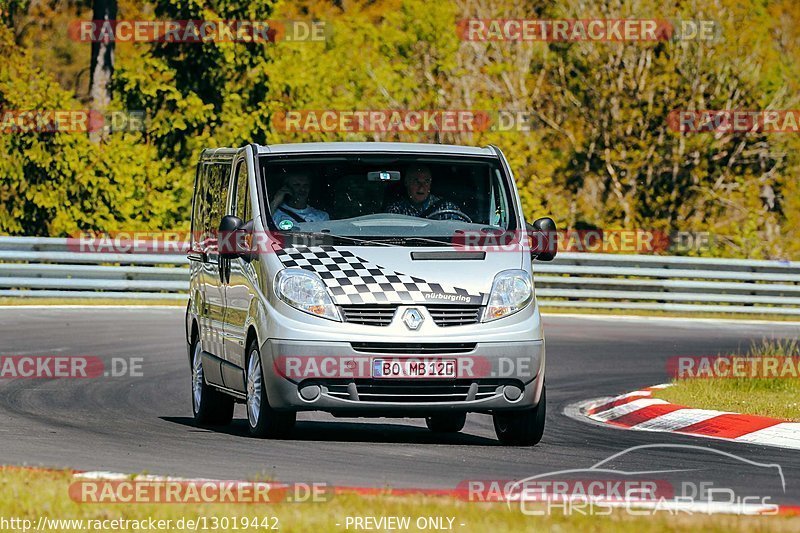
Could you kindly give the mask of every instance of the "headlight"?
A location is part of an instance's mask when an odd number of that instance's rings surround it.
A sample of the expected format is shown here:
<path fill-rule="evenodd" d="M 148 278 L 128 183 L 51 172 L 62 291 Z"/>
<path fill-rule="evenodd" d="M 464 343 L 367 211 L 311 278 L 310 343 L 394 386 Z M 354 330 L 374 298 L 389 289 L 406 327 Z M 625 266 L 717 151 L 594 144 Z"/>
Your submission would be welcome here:
<path fill-rule="evenodd" d="M 483 316 L 483 322 L 487 322 L 511 315 L 525 308 L 533 300 L 533 286 L 530 274 L 523 270 L 507 270 L 497 274 L 494 280 L 486 309 Z"/>
<path fill-rule="evenodd" d="M 294 308 L 313 315 L 337 321 L 341 321 L 338 311 L 321 279 L 314 273 L 300 269 L 286 269 L 279 272 L 276 278 L 275 291 L 279 298 Z"/>

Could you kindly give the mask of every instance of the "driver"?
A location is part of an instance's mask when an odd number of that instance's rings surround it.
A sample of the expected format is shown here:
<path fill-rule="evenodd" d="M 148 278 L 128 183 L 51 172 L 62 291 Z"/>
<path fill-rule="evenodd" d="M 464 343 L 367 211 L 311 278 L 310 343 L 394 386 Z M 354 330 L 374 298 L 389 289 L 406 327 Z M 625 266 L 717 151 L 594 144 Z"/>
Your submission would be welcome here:
<path fill-rule="evenodd" d="M 295 222 L 320 222 L 329 220 L 328 213 L 310 206 L 308 200 L 311 188 L 311 180 L 308 174 L 297 172 L 288 175 L 284 181 L 284 186 L 277 191 L 270 205 L 276 226 L 286 219 Z"/>
<path fill-rule="evenodd" d="M 452 202 L 443 199 L 431 194 L 432 173 L 427 166 L 414 166 L 407 172 L 404 180 L 406 196 L 402 199 L 391 204 L 387 208 L 386 212 L 392 214 L 398 214 L 426 218 L 430 215 L 443 210 L 451 210 L 461 212 L 459 206 Z M 444 220 L 458 220 L 459 217 L 451 213 L 446 213 L 437 218 Z"/>

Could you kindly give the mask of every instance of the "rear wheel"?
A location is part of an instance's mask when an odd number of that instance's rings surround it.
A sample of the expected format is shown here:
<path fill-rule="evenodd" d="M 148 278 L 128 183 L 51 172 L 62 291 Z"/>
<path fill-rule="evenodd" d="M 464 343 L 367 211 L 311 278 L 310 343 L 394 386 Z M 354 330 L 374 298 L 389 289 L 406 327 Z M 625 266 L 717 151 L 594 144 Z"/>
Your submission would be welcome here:
<path fill-rule="evenodd" d="M 462 430 L 466 421 L 466 413 L 450 413 L 446 414 L 437 414 L 426 417 L 426 425 L 431 431 L 439 433 L 456 433 Z"/>
<path fill-rule="evenodd" d="M 214 389 L 206 383 L 202 363 L 202 350 L 198 339 L 195 338 L 192 351 L 192 397 L 193 411 L 195 422 L 201 425 L 227 425 L 232 421 L 234 408 L 234 399 Z"/>
<path fill-rule="evenodd" d="M 496 435 L 501 442 L 506 445 L 532 446 L 540 442 L 544 432 L 546 408 L 546 398 L 545 389 L 543 389 L 541 398 L 536 408 L 522 411 L 498 412 L 494 413 L 493 418 Z"/>
<path fill-rule="evenodd" d="M 259 438 L 272 437 L 283 437 L 290 433 L 295 424 L 296 418 L 296 412 L 291 411 L 287 412 L 276 411 L 272 409 L 268 402 L 260 354 L 256 342 L 252 341 L 248 346 L 247 381 L 247 404 L 248 424 L 251 435 Z"/>

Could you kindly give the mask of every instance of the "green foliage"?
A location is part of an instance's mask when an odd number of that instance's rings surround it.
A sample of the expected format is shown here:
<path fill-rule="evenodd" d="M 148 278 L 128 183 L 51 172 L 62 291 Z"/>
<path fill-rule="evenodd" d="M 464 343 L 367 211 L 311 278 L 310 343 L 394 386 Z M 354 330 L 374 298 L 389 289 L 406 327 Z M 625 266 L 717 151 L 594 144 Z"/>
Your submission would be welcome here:
<path fill-rule="evenodd" d="M 78 229 L 170 229 L 187 227 L 194 163 L 203 147 L 282 142 L 361 140 L 435 142 L 434 133 L 362 132 L 287 132 L 276 126 L 275 116 L 289 110 L 484 110 L 490 113 L 525 113 L 525 129 L 441 133 L 441 141 L 501 147 L 513 166 L 527 218 L 552 215 L 562 227 L 591 226 L 669 231 L 708 231 L 717 236 L 705 255 L 800 258 L 800 136 L 793 134 L 680 134 L 668 129 L 668 114 L 675 109 L 791 109 L 800 107 L 800 7 L 796 1 L 718 0 L 711 7 L 696 1 L 623 0 L 589 3 L 579 0 L 561 2 L 378 0 L 333 2 L 322 0 L 236 2 L 232 1 L 157 0 L 145 6 L 128 0 L 120 1 L 120 18 L 178 19 L 323 20 L 327 26 L 326 42 L 142 44 L 119 43 L 112 89 L 115 109 L 145 110 L 150 122 L 142 133 L 114 133 L 95 146 L 80 134 L 5 135 L 0 142 L 8 156 L 0 164 L 0 233 L 58 235 Z M 629 43 L 462 42 L 455 22 L 468 18 L 641 18 L 714 20 L 722 29 L 718 40 Z M 3 64 L 0 68 L 0 103 L 5 108 L 75 108 L 84 96 L 76 76 L 76 47 L 84 46 L 86 68 L 90 47 L 50 36 L 44 44 L 18 34 L 27 3 L 13 2 L 15 16 L 3 18 Z M 66 2 L 67 10 L 57 20 L 86 15 L 87 4 Z M 39 12 L 55 12 L 48 2 L 36 4 Z"/>
<path fill-rule="evenodd" d="M 169 225 L 165 227 L 185 226 L 189 183 L 176 183 L 170 175 L 169 166 L 139 133 L 112 134 L 104 143 L 92 144 L 84 133 L 65 132 L 5 133 L 0 136 L 0 151 L 8 156 L 0 159 L 0 232 L 27 235 L 62 235 L 89 230 L 143 230 L 151 228 L 153 221 Z M 0 66 L 0 106 L 5 110 L 80 110 L 72 95 L 33 65 L 28 54 L 14 44 L 11 32 L 0 26 L 0 53 L 6 59 Z"/>

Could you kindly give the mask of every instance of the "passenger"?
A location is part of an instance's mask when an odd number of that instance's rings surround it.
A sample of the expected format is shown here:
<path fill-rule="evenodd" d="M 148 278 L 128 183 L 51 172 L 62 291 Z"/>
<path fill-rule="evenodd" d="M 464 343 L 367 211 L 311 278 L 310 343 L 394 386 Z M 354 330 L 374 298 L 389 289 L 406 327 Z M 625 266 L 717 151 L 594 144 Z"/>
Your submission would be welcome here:
<path fill-rule="evenodd" d="M 327 212 L 317 209 L 307 204 L 311 188 L 311 180 L 308 174 L 299 172 L 288 175 L 285 179 L 283 187 L 277 191 L 269 205 L 276 225 L 286 220 L 298 223 L 328 221 L 330 218 Z"/>
<path fill-rule="evenodd" d="M 426 218 L 435 212 L 444 210 L 461 212 L 459 206 L 452 202 L 443 199 L 431 194 L 432 175 L 430 169 L 426 166 L 417 166 L 410 169 L 407 173 L 404 180 L 406 196 L 388 206 L 386 212 L 392 214 L 398 214 Z M 441 219 L 457 219 L 461 217 L 448 213 L 442 215 Z"/>

